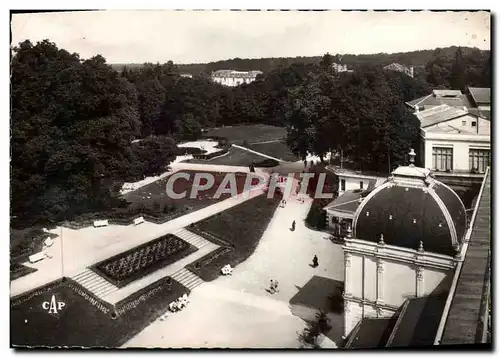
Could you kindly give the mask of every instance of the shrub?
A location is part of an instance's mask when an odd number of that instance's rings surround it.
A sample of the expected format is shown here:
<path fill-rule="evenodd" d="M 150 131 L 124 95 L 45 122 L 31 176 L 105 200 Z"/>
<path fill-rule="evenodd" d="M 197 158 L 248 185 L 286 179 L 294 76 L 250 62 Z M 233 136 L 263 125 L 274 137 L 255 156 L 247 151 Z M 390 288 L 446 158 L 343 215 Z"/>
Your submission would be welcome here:
<path fill-rule="evenodd" d="M 253 166 L 256 167 L 268 168 L 278 166 L 279 164 L 279 162 L 273 159 L 268 158 L 261 161 L 253 163 Z"/>
<path fill-rule="evenodd" d="M 202 150 L 201 148 L 193 147 L 178 147 L 177 150 L 177 155 L 188 155 L 201 154 L 205 154 L 206 152 L 206 150 Z"/>
<path fill-rule="evenodd" d="M 315 199 L 312 204 L 308 214 L 306 218 L 306 223 L 311 227 L 317 230 L 324 230 L 326 226 L 326 213 L 323 207 L 328 204 L 328 200 L 322 199 Z"/>
<path fill-rule="evenodd" d="M 329 319 L 324 311 L 318 311 L 315 316 L 315 320 L 307 323 L 307 327 L 299 335 L 299 341 L 303 344 L 308 345 L 312 345 L 316 348 L 320 348 L 317 342 L 317 339 L 320 334 L 327 334 L 331 327 L 329 323 Z"/>

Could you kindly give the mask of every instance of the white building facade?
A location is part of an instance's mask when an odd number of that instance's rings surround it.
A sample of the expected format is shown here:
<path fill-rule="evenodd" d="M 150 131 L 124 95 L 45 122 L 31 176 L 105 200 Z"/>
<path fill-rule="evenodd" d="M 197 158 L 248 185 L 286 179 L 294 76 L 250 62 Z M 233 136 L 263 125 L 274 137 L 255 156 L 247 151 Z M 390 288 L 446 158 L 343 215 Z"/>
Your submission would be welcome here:
<path fill-rule="evenodd" d="M 490 142 L 491 121 L 477 115 L 471 114 L 465 109 L 458 111 L 446 105 L 442 105 L 421 112 L 417 111 L 415 115 L 420 119 L 421 124 L 420 135 L 421 139 L 420 156 L 424 159 L 422 163 L 424 167 L 434 171 L 462 174 L 482 174 L 491 163 Z"/>
<path fill-rule="evenodd" d="M 364 174 L 361 172 L 357 172 L 350 170 L 341 169 L 337 169 L 335 172 L 339 179 L 338 196 L 343 195 L 346 191 L 359 190 L 366 190 L 370 187 L 370 183 L 374 181 L 374 186 L 377 186 L 381 183 L 387 179 L 387 178 L 377 176 L 373 175 Z"/>
<path fill-rule="evenodd" d="M 224 70 L 220 70 L 213 72 L 211 77 L 213 82 L 215 82 L 225 86 L 230 86 L 232 87 L 253 82 L 259 74 L 263 73 L 260 71 L 246 71 Z"/>

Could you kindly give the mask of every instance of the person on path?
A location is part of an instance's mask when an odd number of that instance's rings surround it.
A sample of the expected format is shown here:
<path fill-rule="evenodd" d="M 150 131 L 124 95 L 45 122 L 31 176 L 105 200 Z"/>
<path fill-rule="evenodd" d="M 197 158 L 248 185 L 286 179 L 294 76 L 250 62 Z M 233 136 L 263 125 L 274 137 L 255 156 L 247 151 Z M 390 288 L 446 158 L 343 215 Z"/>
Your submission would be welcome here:
<path fill-rule="evenodd" d="M 292 225 L 291 230 L 294 231 L 295 231 L 295 224 L 296 226 L 295 219 L 292 223 Z"/>
<path fill-rule="evenodd" d="M 270 288 L 269 290 L 271 294 L 274 294 L 275 292 L 275 284 L 273 279 L 271 279 L 270 282 Z"/>
<path fill-rule="evenodd" d="M 279 292 L 278 284 L 279 284 L 277 279 L 275 279 L 274 282 L 274 292 Z"/>
<path fill-rule="evenodd" d="M 313 260 L 313 267 L 318 267 L 319 263 L 318 264 L 318 259 L 316 255 L 314 255 Z"/>

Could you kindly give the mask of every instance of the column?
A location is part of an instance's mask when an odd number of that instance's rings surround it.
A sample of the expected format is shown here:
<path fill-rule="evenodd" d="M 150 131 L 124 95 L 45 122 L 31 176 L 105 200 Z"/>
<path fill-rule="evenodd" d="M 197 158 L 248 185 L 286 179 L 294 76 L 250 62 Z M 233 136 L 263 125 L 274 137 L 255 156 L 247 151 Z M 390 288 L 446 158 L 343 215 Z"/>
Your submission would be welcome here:
<path fill-rule="evenodd" d="M 351 269 L 352 254 L 348 252 L 345 252 L 345 267 L 344 288 L 344 295 L 346 296 L 350 296 L 352 295 L 351 284 L 351 273 L 352 267 Z"/>
<path fill-rule="evenodd" d="M 351 314 L 351 310 L 349 305 L 349 301 L 344 299 L 344 336 L 347 337 L 350 333 L 353 328 L 353 324 Z"/>
<path fill-rule="evenodd" d="M 383 303 L 383 296 L 384 284 L 383 280 L 384 268 L 384 264 L 382 259 L 377 260 L 377 299 L 376 301 L 377 305 Z"/>
<path fill-rule="evenodd" d="M 416 270 L 416 297 L 422 297 L 424 294 L 424 269 L 422 266 L 418 266 Z"/>

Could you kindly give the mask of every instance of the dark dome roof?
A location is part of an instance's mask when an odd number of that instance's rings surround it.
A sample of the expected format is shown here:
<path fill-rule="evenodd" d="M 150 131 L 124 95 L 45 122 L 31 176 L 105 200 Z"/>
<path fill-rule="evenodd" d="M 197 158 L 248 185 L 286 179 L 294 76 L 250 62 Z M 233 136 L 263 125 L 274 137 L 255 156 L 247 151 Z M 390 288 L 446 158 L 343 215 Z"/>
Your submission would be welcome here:
<path fill-rule="evenodd" d="M 379 242 L 382 233 L 385 244 L 414 249 L 418 249 L 421 241 L 425 251 L 449 255 L 454 255 L 465 234 L 467 222 L 465 207 L 456 193 L 449 187 L 431 177 L 429 170 L 412 166 L 397 168 L 386 183 L 373 190 L 360 205 L 354 216 L 353 233 L 357 239 L 375 242 Z"/>

